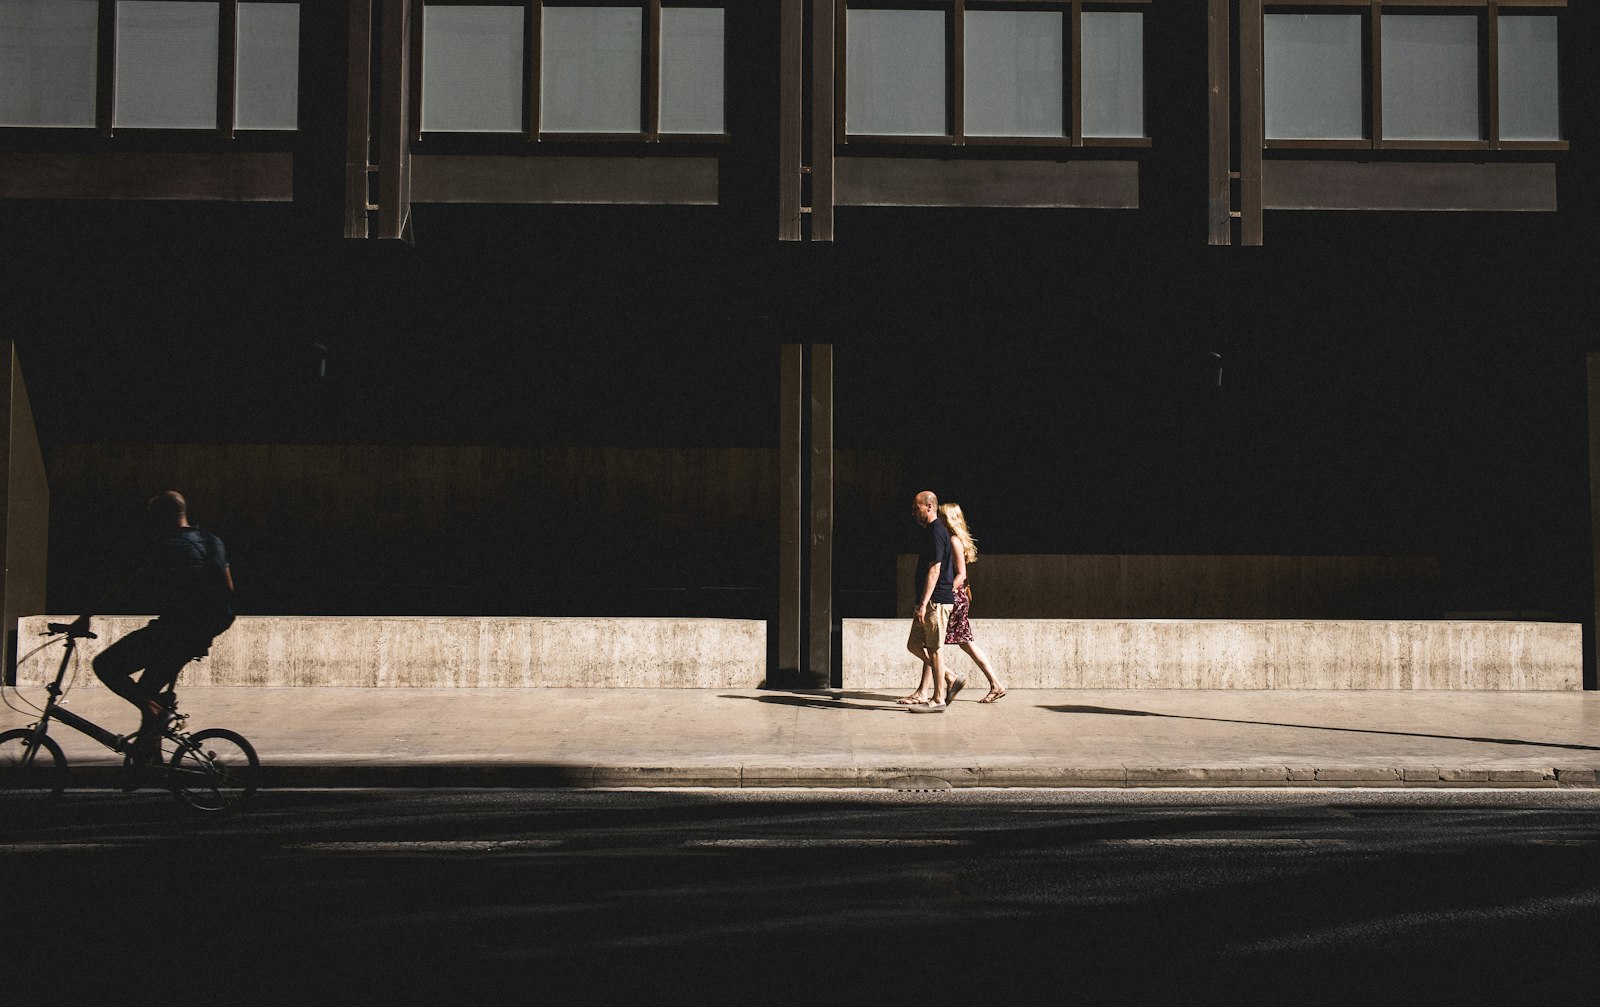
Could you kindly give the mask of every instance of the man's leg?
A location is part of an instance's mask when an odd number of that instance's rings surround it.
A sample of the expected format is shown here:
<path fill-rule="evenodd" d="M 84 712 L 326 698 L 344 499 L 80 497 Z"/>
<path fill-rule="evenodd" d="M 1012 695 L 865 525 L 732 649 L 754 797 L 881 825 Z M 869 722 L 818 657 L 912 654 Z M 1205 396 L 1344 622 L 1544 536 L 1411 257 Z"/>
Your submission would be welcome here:
<path fill-rule="evenodd" d="M 138 708 L 143 715 L 147 708 L 144 692 L 131 676 L 148 665 L 151 657 L 153 638 L 153 632 L 147 627 L 128 634 L 111 645 L 94 658 L 92 666 L 97 677 L 112 692 Z"/>
<path fill-rule="evenodd" d="M 919 684 L 913 693 L 898 702 L 904 703 L 922 702 L 931 694 L 932 674 L 925 646 L 926 635 L 920 622 L 914 619 L 907 642 L 907 650 L 922 663 Z"/>
<path fill-rule="evenodd" d="M 924 626 L 925 634 L 925 644 L 928 656 L 928 662 L 934 685 L 933 700 L 936 705 L 941 705 L 947 702 L 947 691 L 948 687 L 942 655 L 942 647 L 947 634 L 948 622 L 951 606 L 947 604 L 931 603 Z"/>

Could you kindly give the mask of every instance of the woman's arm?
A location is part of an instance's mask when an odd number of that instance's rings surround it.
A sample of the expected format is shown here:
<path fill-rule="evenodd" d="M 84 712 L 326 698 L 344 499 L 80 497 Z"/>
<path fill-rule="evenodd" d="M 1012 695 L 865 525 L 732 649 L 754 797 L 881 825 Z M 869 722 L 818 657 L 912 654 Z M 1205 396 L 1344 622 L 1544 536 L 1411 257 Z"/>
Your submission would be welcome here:
<path fill-rule="evenodd" d="M 953 588 L 959 591 L 966 582 L 967 576 L 964 541 L 959 536 L 952 536 L 952 552 L 955 565 L 954 570 Z"/>

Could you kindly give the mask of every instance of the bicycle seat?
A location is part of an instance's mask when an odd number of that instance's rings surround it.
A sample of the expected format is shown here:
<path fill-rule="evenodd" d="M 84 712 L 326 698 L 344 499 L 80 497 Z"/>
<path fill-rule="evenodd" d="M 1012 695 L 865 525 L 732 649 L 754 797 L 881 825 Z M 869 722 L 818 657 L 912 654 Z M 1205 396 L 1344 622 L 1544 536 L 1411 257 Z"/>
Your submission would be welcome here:
<path fill-rule="evenodd" d="M 77 623 L 52 623 L 46 623 L 46 635 L 58 635 L 65 634 L 74 639 L 98 639 L 97 635 L 85 626 L 80 628 Z"/>

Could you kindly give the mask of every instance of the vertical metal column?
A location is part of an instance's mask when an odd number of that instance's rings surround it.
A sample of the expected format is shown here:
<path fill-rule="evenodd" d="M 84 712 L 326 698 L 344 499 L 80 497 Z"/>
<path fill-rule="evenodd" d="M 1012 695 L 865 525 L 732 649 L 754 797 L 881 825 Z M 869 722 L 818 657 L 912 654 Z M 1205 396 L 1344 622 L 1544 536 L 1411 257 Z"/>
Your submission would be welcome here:
<path fill-rule="evenodd" d="M 833 622 L 833 603 L 832 554 L 834 513 L 833 388 L 832 345 L 818 344 L 811 347 L 810 524 L 810 576 L 809 641 L 806 682 L 812 688 L 826 688 L 832 684 Z"/>
<path fill-rule="evenodd" d="M 801 525 L 803 452 L 803 347 L 798 344 L 783 344 L 780 349 L 779 500 L 779 565 L 776 666 L 768 686 L 789 685 L 800 681 L 802 662 L 801 646 L 802 584 L 802 534 Z"/>
<path fill-rule="evenodd" d="M 1240 147 L 1241 201 L 1241 244 L 1257 247 L 1263 243 L 1263 203 L 1262 182 L 1264 138 L 1264 23 L 1263 0 L 1240 0 Z"/>
<path fill-rule="evenodd" d="M 780 85 L 779 186 L 779 221 L 778 236 L 780 241 L 797 241 L 802 239 L 802 197 L 804 0 L 781 0 Z"/>
<path fill-rule="evenodd" d="M 411 210 L 410 202 L 411 190 L 410 121 L 411 3 L 407 0 L 384 0 L 381 33 L 382 47 L 380 65 L 381 72 L 379 138 L 379 193 L 377 238 L 403 238 L 407 233 Z"/>
<path fill-rule="evenodd" d="M 836 119 L 835 85 L 837 69 L 838 35 L 844 23 L 836 6 L 837 0 L 813 0 L 812 129 L 810 170 L 811 186 L 811 241 L 834 241 L 834 194 Z"/>
<path fill-rule="evenodd" d="M 372 0 L 349 0 L 349 31 L 348 50 L 346 164 L 344 238 L 368 238 L 370 150 Z"/>
<path fill-rule="evenodd" d="M 1588 353 L 1587 358 L 1587 383 L 1589 467 L 1591 502 L 1591 546 L 1595 591 L 1593 616 L 1595 621 L 1588 627 L 1591 632 L 1587 657 L 1595 669 L 1600 670 L 1600 631 L 1600 353 Z"/>
<path fill-rule="evenodd" d="M 1232 104 L 1230 37 L 1231 33 L 1230 0 L 1209 0 L 1208 23 L 1209 123 L 1209 245 L 1227 245 L 1231 243 L 1232 219 Z"/>

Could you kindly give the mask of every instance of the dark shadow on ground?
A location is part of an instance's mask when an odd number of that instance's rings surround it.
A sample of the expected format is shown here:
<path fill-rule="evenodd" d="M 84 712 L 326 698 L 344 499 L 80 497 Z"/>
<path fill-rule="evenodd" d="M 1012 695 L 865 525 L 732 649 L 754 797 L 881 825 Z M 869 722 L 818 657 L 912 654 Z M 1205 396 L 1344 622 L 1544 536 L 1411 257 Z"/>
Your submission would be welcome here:
<path fill-rule="evenodd" d="M 903 712 L 905 707 L 893 705 L 892 700 L 879 696 L 863 696 L 887 705 L 865 705 L 861 703 L 843 701 L 842 695 L 838 698 L 830 698 L 826 695 L 765 695 L 757 696 L 730 694 L 723 694 L 718 698 L 728 698 L 748 700 L 769 704 L 835 711 L 843 710 L 856 711 Z"/>
<path fill-rule="evenodd" d="M 1552 743 L 1502 738 L 1463 736 L 1410 732 L 1244 720 L 1081 705 L 1049 705 L 1041 704 L 1041 708 L 1055 712 L 1111 715 L 1137 717 L 1154 717 L 1301 729 L 1425 738 L 1582 751 L 1600 751 L 1600 746 Z"/>

